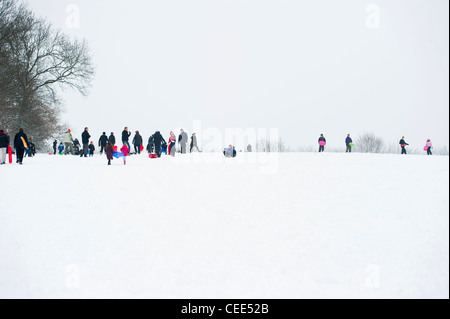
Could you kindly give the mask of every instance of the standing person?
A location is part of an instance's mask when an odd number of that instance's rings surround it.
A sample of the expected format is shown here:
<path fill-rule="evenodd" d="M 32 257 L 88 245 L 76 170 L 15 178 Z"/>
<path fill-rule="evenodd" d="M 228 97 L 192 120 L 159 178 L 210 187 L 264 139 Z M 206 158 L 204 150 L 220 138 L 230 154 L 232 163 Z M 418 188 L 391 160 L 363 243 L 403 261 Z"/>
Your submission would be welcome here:
<path fill-rule="evenodd" d="M 402 136 L 401 141 L 400 139 L 399 143 L 401 146 L 401 154 L 407 154 L 405 146 L 406 148 L 407 144 L 408 146 L 409 144 L 405 142 L 404 138 L 406 137 Z"/>
<path fill-rule="evenodd" d="M 126 157 L 128 156 L 129 152 L 129 147 L 128 149 L 127 145 L 124 144 L 121 149 L 120 149 L 123 154 L 123 157 L 124 165 L 126 165 Z"/>
<path fill-rule="evenodd" d="M 247 147 L 247 152 L 252 152 L 252 147 L 249 143 Z"/>
<path fill-rule="evenodd" d="M 181 129 L 178 141 L 180 145 L 182 155 L 186 153 L 186 145 L 188 141 L 188 136 L 186 132 L 185 133 L 183 129 Z"/>
<path fill-rule="evenodd" d="M 88 127 L 86 127 L 82 134 L 82 139 L 83 149 L 81 153 L 80 157 L 87 157 L 87 155 L 89 144 L 89 138 L 91 137 L 89 133 L 88 132 Z"/>
<path fill-rule="evenodd" d="M 92 157 L 93 156 L 95 151 L 95 147 L 93 141 L 91 141 L 88 148 L 89 150 L 89 157 Z"/>
<path fill-rule="evenodd" d="M 166 143 L 163 137 L 159 131 L 156 131 L 154 135 L 153 134 L 153 139 L 155 147 L 155 152 L 159 158 L 160 156 L 161 158 L 161 149 L 162 143 Z"/>
<path fill-rule="evenodd" d="M 113 132 L 112 131 L 109 137 L 108 140 L 114 147 L 116 143 L 116 140 Z"/>
<path fill-rule="evenodd" d="M 352 149 L 351 143 L 353 142 L 350 136 L 350 134 L 348 134 L 346 140 L 345 139 L 346 147 L 346 152 L 347 152 L 351 153 Z"/>
<path fill-rule="evenodd" d="M 72 137 L 71 131 L 69 128 L 64 134 L 64 144 L 65 148 L 64 155 L 67 155 L 68 150 L 70 149 L 72 155 L 74 155 L 74 150 L 73 145 L 74 141 Z"/>
<path fill-rule="evenodd" d="M 433 146 L 432 143 L 430 139 L 427 139 L 426 145 L 427 151 L 427 155 L 432 155 L 431 148 L 432 150 Z"/>
<path fill-rule="evenodd" d="M 56 155 L 58 144 L 56 139 L 53 143 L 54 156 L 55 155 Z"/>
<path fill-rule="evenodd" d="M 99 145 L 98 145 L 100 148 L 100 155 L 102 155 L 105 149 L 108 142 L 108 138 L 105 131 L 99 139 Z"/>
<path fill-rule="evenodd" d="M 198 152 L 201 152 L 198 147 L 196 133 L 193 133 L 191 137 L 190 150 L 191 154 L 194 147 L 195 148 L 196 148 Z"/>
<path fill-rule="evenodd" d="M 4 130 L 0 130 L 0 165 L 2 165 L 6 163 L 6 155 L 8 152 L 9 141 L 9 137 L 5 134 Z"/>
<path fill-rule="evenodd" d="M 129 151 L 131 150 L 129 142 L 129 138 L 131 134 L 131 132 L 128 132 L 128 127 L 125 127 L 122 133 L 122 141 L 123 145 L 127 145 Z"/>
<path fill-rule="evenodd" d="M 141 146 L 143 143 L 143 139 L 141 135 L 140 136 L 139 131 L 136 131 L 132 142 L 134 146 L 135 152 L 136 154 L 140 154 L 141 150 Z"/>
<path fill-rule="evenodd" d="M 176 137 L 173 131 L 170 132 L 169 142 L 168 151 L 168 155 L 175 156 L 175 152 L 176 150 L 175 145 L 176 141 Z"/>
<path fill-rule="evenodd" d="M 323 135 L 324 134 L 321 134 L 318 140 L 319 146 L 319 152 L 324 152 L 324 147 L 326 144 L 326 140 Z"/>
<path fill-rule="evenodd" d="M 26 135 L 24 132 L 23 128 L 20 128 L 18 133 L 15 135 L 14 142 L 14 147 L 16 150 L 16 163 L 22 165 L 25 150 L 28 146 L 28 140 Z"/>
<path fill-rule="evenodd" d="M 147 150 L 149 154 L 153 153 L 154 147 L 154 137 L 155 136 L 151 135 L 148 140 Z"/>
<path fill-rule="evenodd" d="M 113 160 L 114 147 L 112 143 L 110 142 L 108 142 L 106 146 L 105 151 L 107 157 L 108 163 L 108 165 L 111 165 L 111 160 Z"/>

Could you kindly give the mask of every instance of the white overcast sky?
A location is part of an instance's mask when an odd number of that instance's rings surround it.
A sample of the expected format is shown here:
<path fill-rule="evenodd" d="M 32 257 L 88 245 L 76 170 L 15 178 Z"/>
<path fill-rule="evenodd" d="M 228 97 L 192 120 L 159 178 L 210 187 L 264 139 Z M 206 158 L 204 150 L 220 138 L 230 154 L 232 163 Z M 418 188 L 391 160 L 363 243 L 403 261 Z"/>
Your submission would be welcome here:
<path fill-rule="evenodd" d="M 89 96 L 85 98 L 68 91 L 63 92 L 66 112 L 63 116 L 77 136 L 88 125 L 95 139 L 103 131 L 120 133 L 124 126 L 142 131 L 145 139 L 157 129 L 167 136 L 171 129 L 183 127 L 190 134 L 194 120 L 201 120 L 203 128 L 278 128 L 280 136 L 291 146 L 315 145 L 320 133 L 324 134 L 331 146 L 341 147 L 348 132 L 354 137 L 364 132 L 372 132 L 396 144 L 403 134 L 414 147 L 422 147 L 428 137 L 437 145 L 449 144 L 449 0 L 387 0 L 383 1 L 345 0 L 145 0 L 28 0 L 31 9 L 39 15 L 48 18 L 56 27 L 73 36 L 87 39 L 94 57 L 96 76 Z M 74 11 L 69 11 L 71 3 L 79 8 L 79 28 L 70 28 Z M 379 27 L 374 29 L 377 9 L 379 9 Z"/>

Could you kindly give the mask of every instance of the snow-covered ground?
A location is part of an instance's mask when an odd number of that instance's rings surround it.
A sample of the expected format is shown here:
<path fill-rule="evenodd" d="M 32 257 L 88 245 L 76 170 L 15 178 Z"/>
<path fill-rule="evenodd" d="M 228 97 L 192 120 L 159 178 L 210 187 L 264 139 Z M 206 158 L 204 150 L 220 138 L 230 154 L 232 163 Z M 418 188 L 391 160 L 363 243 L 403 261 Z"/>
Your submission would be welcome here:
<path fill-rule="evenodd" d="M 449 298 L 449 157 L 322 153 L 262 154 L 239 154 L 237 159 L 223 159 L 221 154 L 197 154 L 150 160 L 145 154 L 129 157 L 126 166 L 118 159 L 108 168 L 104 155 L 91 158 L 41 155 L 24 161 L 24 165 L 4 165 L 0 167 L 2 190 L 0 194 L 0 298 L 404 298 Z"/>

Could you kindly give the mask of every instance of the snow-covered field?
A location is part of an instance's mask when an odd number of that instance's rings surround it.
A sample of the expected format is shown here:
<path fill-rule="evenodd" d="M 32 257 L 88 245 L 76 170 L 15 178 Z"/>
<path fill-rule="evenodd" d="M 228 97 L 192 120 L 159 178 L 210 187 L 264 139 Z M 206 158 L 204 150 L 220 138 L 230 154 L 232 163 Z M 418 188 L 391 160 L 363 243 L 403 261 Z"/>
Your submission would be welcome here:
<path fill-rule="evenodd" d="M 41 155 L 24 161 L 24 165 L 4 165 L 0 167 L 2 190 L 0 194 L 0 298 L 449 298 L 449 157 L 321 153 L 255 155 L 239 154 L 237 159 L 223 159 L 221 154 L 196 154 L 151 160 L 145 154 L 129 157 L 126 166 L 118 159 L 108 168 L 104 155 L 91 158 Z"/>

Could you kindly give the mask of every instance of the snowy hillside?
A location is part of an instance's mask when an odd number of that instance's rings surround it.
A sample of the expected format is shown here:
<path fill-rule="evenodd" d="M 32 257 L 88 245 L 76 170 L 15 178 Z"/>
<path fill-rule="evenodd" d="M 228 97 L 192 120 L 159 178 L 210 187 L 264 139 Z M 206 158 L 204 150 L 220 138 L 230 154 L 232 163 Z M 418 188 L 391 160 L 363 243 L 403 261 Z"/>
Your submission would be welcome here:
<path fill-rule="evenodd" d="M 0 178 L 3 188 L 0 197 L 0 298 L 110 298 L 114 297 L 147 298 L 449 298 L 449 157 L 319 153 L 255 155 L 239 154 L 237 159 L 223 159 L 220 154 L 197 154 L 150 160 L 145 154 L 128 158 L 126 167 L 118 159 L 108 168 L 105 157 L 97 155 L 92 158 L 40 155 L 24 161 L 24 165 L 4 165 L 0 167 Z"/>

